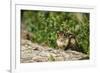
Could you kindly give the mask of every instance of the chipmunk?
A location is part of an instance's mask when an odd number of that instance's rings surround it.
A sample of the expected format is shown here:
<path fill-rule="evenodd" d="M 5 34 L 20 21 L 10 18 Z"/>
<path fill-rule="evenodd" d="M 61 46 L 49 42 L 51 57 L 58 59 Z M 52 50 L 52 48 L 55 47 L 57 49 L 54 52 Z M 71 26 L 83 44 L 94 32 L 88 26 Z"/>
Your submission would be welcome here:
<path fill-rule="evenodd" d="M 71 33 L 67 33 L 66 35 L 68 36 L 69 41 L 68 46 L 66 46 L 65 50 L 69 49 L 79 51 L 79 48 L 77 40 L 75 34 Z"/>
<path fill-rule="evenodd" d="M 57 44 L 57 47 L 58 45 L 59 49 L 68 50 L 69 49 L 78 51 L 79 47 L 78 49 L 78 44 L 76 38 L 74 34 L 70 32 L 64 33 L 65 32 L 60 32 L 58 33 L 57 34 L 57 42 L 56 40 Z"/>
<path fill-rule="evenodd" d="M 57 41 L 56 42 L 59 49 L 65 49 L 65 47 L 67 47 L 69 43 L 69 38 L 67 36 L 66 38 L 64 32 L 60 31 L 62 32 L 58 32 L 57 35 Z"/>

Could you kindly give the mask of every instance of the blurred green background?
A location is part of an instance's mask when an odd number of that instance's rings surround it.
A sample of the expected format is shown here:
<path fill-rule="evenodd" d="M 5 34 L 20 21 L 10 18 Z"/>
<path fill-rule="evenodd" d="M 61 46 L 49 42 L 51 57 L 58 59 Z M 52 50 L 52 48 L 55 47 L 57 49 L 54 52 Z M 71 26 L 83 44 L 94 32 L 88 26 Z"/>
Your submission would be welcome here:
<path fill-rule="evenodd" d="M 47 11 L 43 11 L 27 10 L 21 10 L 21 25 L 25 27 L 25 31 L 26 29 L 27 31 L 32 33 L 33 37 L 32 35 L 32 40 L 30 41 L 35 42 L 46 45 L 53 48 L 57 48 L 56 42 L 57 36 L 56 36 L 58 31 L 62 31 L 67 32 L 69 31 L 75 34 L 77 38 L 78 42 L 78 43 L 80 46 L 83 52 L 89 54 L 89 48 L 90 50 L 89 45 L 89 13 L 73 12 L 63 12 Z"/>

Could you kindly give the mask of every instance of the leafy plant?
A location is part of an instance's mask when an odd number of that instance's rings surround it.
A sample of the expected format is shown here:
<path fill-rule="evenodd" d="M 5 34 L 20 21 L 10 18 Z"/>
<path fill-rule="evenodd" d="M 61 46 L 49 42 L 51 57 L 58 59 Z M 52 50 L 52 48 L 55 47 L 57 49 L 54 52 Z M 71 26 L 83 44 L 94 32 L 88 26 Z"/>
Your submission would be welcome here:
<path fill-rule="evenodd" d="M 59 12 L 47 11 L 43 11 L 27 10 L 21 10 L 21 22 L 27 31 L 32 33 L 33 35 L 32 40 L 30 41 L 36 42 L 42 44 L 42 43 L 50 47 L 57 48 L 56 44 L 57 34 L 58 31 L 62 31 L 67 32 L 69 31 L 75 34 L 77 38 L 79 45 L 83 48 L 81 48 L 85 53 L 89 53 L 89 33 L 90 35 L 89 31 L 90 33 L 89 28 L 89 13 L 73 12 Z"/>

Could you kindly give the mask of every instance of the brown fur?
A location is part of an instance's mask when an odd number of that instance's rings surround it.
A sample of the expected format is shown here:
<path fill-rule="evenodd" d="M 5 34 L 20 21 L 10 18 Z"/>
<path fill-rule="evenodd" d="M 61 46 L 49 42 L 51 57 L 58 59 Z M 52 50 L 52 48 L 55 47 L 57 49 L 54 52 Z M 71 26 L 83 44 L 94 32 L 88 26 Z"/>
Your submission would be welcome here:
<path fill-rule="evenodd" d="M 77 50 L 78 52 L 79 47 L 78 49 L 78 45 L 75 35 L 69 32 L 68 33 L 60 32 L 58 33 L 57 34 L 57 45 L 59 49 L 67 50 L 68 49 Z"/>

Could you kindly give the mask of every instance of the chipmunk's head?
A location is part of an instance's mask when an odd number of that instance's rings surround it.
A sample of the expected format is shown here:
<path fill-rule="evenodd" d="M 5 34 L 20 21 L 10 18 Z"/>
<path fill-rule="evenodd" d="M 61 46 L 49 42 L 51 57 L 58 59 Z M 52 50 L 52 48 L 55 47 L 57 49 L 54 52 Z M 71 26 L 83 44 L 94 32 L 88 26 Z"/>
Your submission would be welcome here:
<path fill-rule="evenodd" d="M 57 31 L 57 38 L 64 38 L 65 35 L 63 31 L 59 31 L 58 33 Z"/>

